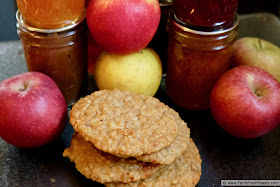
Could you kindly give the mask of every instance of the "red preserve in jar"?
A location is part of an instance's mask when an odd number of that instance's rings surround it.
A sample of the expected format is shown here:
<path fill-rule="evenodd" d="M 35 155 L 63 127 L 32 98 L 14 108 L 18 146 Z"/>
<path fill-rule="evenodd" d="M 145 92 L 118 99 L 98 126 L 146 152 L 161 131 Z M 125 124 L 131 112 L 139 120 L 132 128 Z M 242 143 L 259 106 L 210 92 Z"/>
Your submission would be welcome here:
<path fill-rule="evenodd" d="M 166 84 L 167 94 L 174 103 L 183 108 L 193 110 L 197 110 L 208 109 L 209 105 L 209 99 L 212 88 L 221 75 L 229 69 L 231 55 L 232 53 L 232 43 L 236 40 L 238 25 L 238 18 L 236 14 L 234 23 L 231 27 L 220 31 L 204 32 L 193 30 L 178 24 L 175 20 L 173 15 L 171 15 L 168 24 L 168 56 L 167 69 Z"/>
<path fill-rule="evenodd" d="M 153 48 L 156 51 L 160 58 L 162 63 L 163 73 L 166 73 L 167 61 L 167 54 L 168 42 L 168 38 L 166 28 L 169 12 L 172 6 L 172 0 L 159 0 L 160 5 L 161 9 L 161 17 L 159 25 L 157 30 L 153 38 L 149 44 L 149 47 Z"/>
<path fill-rule="evenodd" d="M 173 0 L 174 10 L 176 17 L 183 22 L 184 22 L 191 25 L 203 27 L 210 27 L 224 25 L 230 22 L 234 19 L 234 16 L 238 6 L 238 0 Z"/>

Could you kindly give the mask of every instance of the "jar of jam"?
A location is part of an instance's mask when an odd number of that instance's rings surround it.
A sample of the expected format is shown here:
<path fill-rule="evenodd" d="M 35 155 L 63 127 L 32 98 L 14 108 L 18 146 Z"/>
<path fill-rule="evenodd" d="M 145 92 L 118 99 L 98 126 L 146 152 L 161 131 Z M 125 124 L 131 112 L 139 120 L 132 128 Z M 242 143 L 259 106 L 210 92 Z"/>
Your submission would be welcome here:
<path fill-rule="evenodd" d="M 161 60 L 163 69 L 163 73 L 166 73 L 167 61 L 167 55 L 168 41 L 168 37 L 167 33 L 166 28 L 169 12 L 172 6 L 172 0 L 159 0 L 160 5 L 161 9 L 161 17 L 159 25 L 157 30 L 153 38 L 149 44 L 149 47 L 153 48 L 157 53 L 159 56 Z"/>
<path fill-rule="evenodd" d="M 85 0 L 85 6 L 87 7 L 90 1 L 91 0 Z"/>
<path fill-rule="evenodd" d="M 166 84 L 167 94 L 174 103 L 183 108 L 193 110 L 199 110 L 208 109 L 209 105 L 209 99 L 212 88 L 221 75 L 229 69 L 231 55 L 232 53 L 232 44 L 236 39 L 238 27 L 238 17 L 237 14 L 232 25 L 228 28 L 217 31 L 213 31 L 209 32 L 193 30 L 187 27 L 180 25 L 175 19 L 173 14 L 171 14 L 168 23 L 168 58 L 167 67 Z"/>
<path fill-rule="evenodd" d="M 237 9 L 238 4 L 238 0 L 173 0 L 175 14 L 178 19 L 187 24 L 196 26 L 201 27 L 215 27 L 228 24 L 230 22 L 234 19 L 234 16 Z"/>
<path fill-rule="evenodd" d="M 39 29 L 31 26 L 26 23 L 19 11 L 17 11 L 17 24 L 18 34 L 21 40 L 26 60 L 27 66 L 29 71 L 36 71 L 44 73 L 48 75 L 57 83 L 65 98 L 68 105 L 71 105 L 81 97 L 85 93 L 87 86 L 87 27 L 85 21 L 85 12 L 81 20 L 74 24 L 69 26 L 58 29 L 48 30 Z"/>
<path fill-rule="evenodd" d="M 51 29 L 60 28 L 69 25 L 73 24 L 80 20 L 84 10 L 85 4 L 85 0 L 17 0 L 17 6 L 25 20 L 28 24 L 38 28 L 47 29 Z"/>

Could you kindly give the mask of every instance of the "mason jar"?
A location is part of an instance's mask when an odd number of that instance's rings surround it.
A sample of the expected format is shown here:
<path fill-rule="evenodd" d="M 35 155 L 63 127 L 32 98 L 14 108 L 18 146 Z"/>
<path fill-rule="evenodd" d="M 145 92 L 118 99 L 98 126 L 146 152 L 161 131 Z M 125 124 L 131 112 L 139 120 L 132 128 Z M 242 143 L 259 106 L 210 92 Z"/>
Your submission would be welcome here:
<path fill-rule="evenodd" d="M 83 12 L 85 7 L 85 0 L 16 0 L 18 8 L 25 20 L 28 24 L 38 28 L 47 29 L 54 29 L 64 27 L 68 25 L 71 25 L 78 22 L 81 18 L 83 16 Z"/>
<path fill-rule="evenodd" d="M 214 31 L 206 31 L 194 30 L 183 25 L 180 25 L 173 13 L 171 13 L 168 22 L 167 31 L 168 29 L 168 59 L 167 63 L 166 86 L 168 96 L 175 104 L 183 108 L 193 110 L 199 110 L 208 109 L 209 105 L 209 99 L 212 88 L 221 75 L 229 69 L 232 52 L 232 43 L 236 40 L 238 28 L 238 16 L 236 15 L 229 27 Z"/>
<path fill-rule="evenodd" d="M 157 30 L 153 38 L 149 44 L 149 47 L 153 48 L 156 51 L 160 58 L 162 63 L 163 72 L 164 74 L 166 73 L 167 63 L 167 57 L 168 39 L 168 35 L 166 29 L 167 22 L 168 18 L 169 12 L 173 4 L 173 1 L 171 0 L 159 0 L 160 5 L 161 9 L 161 17 L 159 25 Z"/>
<path fill-rule="evenodd" d="M 68 105 L 71 105 L 79 99 L 85 93 L 87 86 L 87 27 L 85 21 L 85 11 L 82 18 L 74 24 L 57 29 L 46 30 L 34 27 L 26 23 L 19 10 L 17 12 L 16 16 L 17 20 L 17 31 L 22 43 L 23 48 L 27 65 L 29 71 L 36 71 L 41 72 L 51 77 L 57 84 L 65 98 Z"/>
<path fill-rule="evenodd" d="M 173 0 L 174 13 L 179 20 L 189 25 L 197 27 L 223 27 L 228 25 L 234 18 L 238 5 L 238 0 Z"/>

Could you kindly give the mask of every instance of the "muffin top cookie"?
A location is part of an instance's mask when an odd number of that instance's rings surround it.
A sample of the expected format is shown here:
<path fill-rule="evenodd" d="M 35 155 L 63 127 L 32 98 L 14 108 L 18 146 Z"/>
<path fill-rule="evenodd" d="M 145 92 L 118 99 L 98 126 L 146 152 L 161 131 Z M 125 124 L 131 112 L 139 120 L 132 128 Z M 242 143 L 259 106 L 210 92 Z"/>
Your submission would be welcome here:
<path fill-rule="evenodd" d="M 90 141 L 95 147 L 103 151 L 123 158 L 139 156 L 145 154 L 150 154 L 169 146 L 174 140 L 177 134 L 177 127 L 176 120 L 178 114 L 154 97 L 141 95 L 125 91 L 113 90 L 100 90 L 102 91 L 97 91 L 79 100 L 72 108 L 70 112 L 70 122 L 74 129 L 81 134 L 86 141 Z"/>
<path fill-rule="evenodd" d="M 150 177 L 133 183 L 106 183 L 105 185 L 108 187 L 129 187 L 160 186 L 167 186 L 194 187 L 199 182 L 201 174 L 201 159 L 197 148 L 192 139 L 190 140 L 187 151 L 182 154 L 183 155 L 179 157 L 171 164 L 165 165 L 158 171 Z"/>
<path fill-rule="evenodd" d="M 140 162 L 133 158 L 129 158 L 125 159 L 117 157 L 101 151 L 95 148 L 91 143 L 86 141 L 81 137 L 79 133 L 74 133 L 71 142 L 71 146 L 64 151 L 63 156 L 70 158 L 70 160 L 74 162 L 77 169 L 80 172 L 86 177 L 90 179 L 94 180 L 100 183 L 111 182 L 123 182 L 123 183 L 139 181 L 139 180 L 144 179 L 150 176 L 160 169 L 163 165 L 141 162 Z"/>

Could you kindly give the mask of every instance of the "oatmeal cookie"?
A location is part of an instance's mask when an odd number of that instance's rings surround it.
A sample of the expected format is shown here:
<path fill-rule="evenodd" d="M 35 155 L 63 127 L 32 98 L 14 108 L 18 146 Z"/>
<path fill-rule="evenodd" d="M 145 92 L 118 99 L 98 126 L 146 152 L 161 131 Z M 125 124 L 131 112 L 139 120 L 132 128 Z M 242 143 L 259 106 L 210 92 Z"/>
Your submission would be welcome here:
<path fill-rule="evenodd" d="M 84 140 L 79 133 L 74 133 L 71 142 L 71 146 L 64 151 L 63 156 L 70 158 L 71 161 L 75 163 L 77 170 L 89 179 L 91 179 L 100 183 L 111 182 L 121 182 L 125 183 L 138 181 L 146 178 L 150 176 L 160 169 L 163 165 L 141 162 L 140 162 L 133 158 L 123 159 L 103 152 L 95 148 L 91 143 Z"/>
<path fill-rule="evenodd" d="M 126 91 L 114 90 L 99 90 L 81 99 L 75 104 L 70 112 L 70 122 L 74 129 L 81 134 L 86 141 L 90 141 L 95 147 L 105 152 L 124 158 L 139 156 L 145 154 L 150 154 L 169 146 L 174 140 L 177 134 L 177 129 L 176 118 L 178 117 L 178 113 L 174 113 L 174 111 L 154 97 L 148 96 L 140 95 Z"/>
<path fill-rule="evenodd" d="M 163 164 L 169 164 L 173 162 L 176 158 L 182 155 L 182 153 L 186 151 L 189 142 L 190 132 L 189 128 L 188 128 L 186 123 L 178 116 L 176 122 L 178 125 L 178 131 L 177 135 L 175 139 L 171 144 L 170 146 L 160 150 L 160 151 L 147 155 L 146 154 L 136 157 L 136 159 L 141 161 L 148 162 Z"/>
<path fill-rule="evenodd" d="M 150 177 L 133 183 L 106 183 L 105 185 L 108 187 L 120 187 L 124 186 L 137 187 L 159 187 L 157 186 L 166 187 L 174 186 L 187 187 L 194 187 L 199 182 L 201 174 L 201 159 L 197 148 L 191 138 L 190 140 L 187 151 L 182 154 L 182 156 L 177 158 L 172 164 L 166 165 L 160 169 L 160 170 Z"/>

